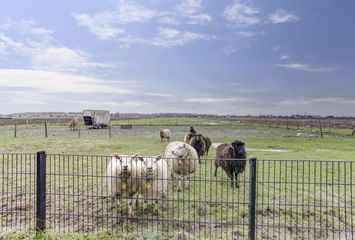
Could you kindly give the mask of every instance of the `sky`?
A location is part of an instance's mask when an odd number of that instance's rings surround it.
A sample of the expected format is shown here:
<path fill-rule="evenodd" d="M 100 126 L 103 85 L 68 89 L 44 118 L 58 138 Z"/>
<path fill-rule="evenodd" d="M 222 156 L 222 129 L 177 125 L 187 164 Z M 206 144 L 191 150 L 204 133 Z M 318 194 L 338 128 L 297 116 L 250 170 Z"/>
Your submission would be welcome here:
<path fill-rule="evenodd" d="M 96 0 L 56 1 L 34 0 L 29 1 L 3 0 L 0 9 L 0 113 L 52 111 L 68 112 L 86 109 L 104 109 L 112 112 L 153 113 L 169 112 L 186 113 L 251 115 L 268 114 L 302 114 L 355 116 L 355 1 L 313 0 L 142 0 Z"/>

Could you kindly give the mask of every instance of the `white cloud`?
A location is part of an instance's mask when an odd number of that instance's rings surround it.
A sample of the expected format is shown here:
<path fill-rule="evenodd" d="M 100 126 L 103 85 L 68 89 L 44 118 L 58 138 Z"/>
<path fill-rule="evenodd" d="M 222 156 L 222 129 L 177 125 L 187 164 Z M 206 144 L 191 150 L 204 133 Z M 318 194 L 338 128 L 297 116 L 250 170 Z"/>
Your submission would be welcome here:
<path fill-rule="evenodd" d="M 28 52 L 28 47 L 25 46 L 25 44 L 16 41 L 8 37 L 1 33 L 0 34 L 0 43 L 4 51 L 14 51 L 20 53 L 27 54 Z"/>
<path fill-rule="evenodd" d="M 157 12 L 144 7 L 137 4 L 132 1 L 122 0 L 120 0 L 118 5 L 117 10 L 114 15 L 114 19 L 119 23 L 141 22 L 144 22 L 152 18 L 157 16 L 158 14 Z"/>
<path fill-rule="evenodd" d="M 95 14 L 91 15 L 86 13 L 77 14 L 73 13 L 73 17 L 77 20 L 78 25 L 85 27 L 92 33 L 96 35 L 101 39 L 111 39 L 116 37 L 121 34 L 125 33 L 125 29 L 121 26 L 128 23 L 141 22 L 145 22 L 159 15 L 157 12 L 144 7 L 135 3 L 136 2 L 130 1 L 120 0 L 115 11 L 109 11 L 99 12 Z"/>
<path fill-rule="evenodd" d="M 290 56 L 286 54 L 280 56 L 280 60 L 285 60 L 290 59 Z"/>
<path fill-rule="evenodd" d="M 258 9 L 251 6 L 248 1 L 236 0 L 233 4 L 226 6 L 224 12 L 224 16 L 226 20 L 237 25 L 238 26 L 249 26 L 253 25 L 260 24 L 260 20 L 258 16 L 259 11 Z"/>
<path fill-rule="evenodd" d="M 45 94 L 39 92 L 29 91 L 10 91 L 12 92 L 8 93 L 9 101 L 14 104 L 19 105 L 44 105 L 48 104 L 49 101 L 53 98 Z"/>
<path fill-rule="evenodd" d="M 124 28 L 119 28 L 114 26 L 114 21 L 112 16 L 108 16 L 112 14 L 107 14 L 107 15 L 103 13 L 97 14 L 93 16 L 84 13 L 82 14 L 78 14 L 74 15 L 74 17 L 77 21 L 78 25 L 81 26 L 88 28 L 88 30 L 92 33 L 96 35 L 101 39 L 103 40 L 115 38 L 116 36 L 125 32 Z"/>
<path fill-rule="evenodd" d="M 169 37 L 169 42 L 165 38 L 164 31 L 158 31 L 158 36 L 154 37 L 141 37 L 142 33 L 130 33 L 128 30 L 127 24 L 132 23 L 145 23 L 150 20 L 157 19 L 160 23 L 174 25 L 179 25 L 182 20 L 189 24 L 204 24 L 212 21 L 212 17 L 209 15 L 202 12 L 202 0 L 183 0 L 180 4 L 176 6 L 174 11 L 163 11 L 161 12 L 144 7 L 131 0 L 120 0 L 118 3 L 115 11 L 106 11 L 93 14 L 83 13 L 78 14 L 72 13 L 73 17 L 77 20 L 78 25 L 85 27 L 91 32 L 103 40 L 115 40 L 119 42 L 122 48 L 129 48 L 132 44 L 136 43 L 160 46 L 164 47 L 169 46 L 179 46 L 184 45 L 194 39 L 201 39 L 203 38 L 201 34 L 197 34 L 187 31 L 181 33 L 180 37 L 174 41 Z"/>
<path fill-rule="evenodd" d="M 91 61 L 89 56 L 86 52 L 65 47 L 56 47 L 49 41 L 40 39 L 36 41 L 29 38 L 22 39 L 22 42 L 14 40 L 0 33 L 0 44 L 3 54 L 6 53 L 16 54 L 22 58 L 23 62 L 28 61 L 32 68 L 38 70 L 62 71 L 65 72 L 81 72 L 81 71 L 93 68 L 112 68 L 114 65 L 94 62 Z"/>
<path fill-rule="evenodd" d="M 152 40 L 151 44 L 158 46 L 164 47 L 181 46 L 185 45 L 195 40 L 202 39 L 207 40 L 210 38 L 202 34 L 190 32 L 181 32 L 175 29 L 169 28 L 163 28 L 159 27 L 158 30 L 158 36 L 154 39 Z"/>
<path fill-rule="evenodd" d="M 26 88 L 35 90 L 42 93 L 100 93 L 123 94 L 130 93 L 131 90 L 124 88 L 116 86 L 121 84 L 114 84 L 111 82 L 105 82 L 105 80 L 90 77 L 81 75 L 47 71 L 16 69 L 0 69 L 0 87 L 17 88 Z"/>
<path fill-rule="evenodd" d="M 80 105 L 79 109 L 86 108 L 110 109 L 116 110 L 119 109 L 120 111 L 124 110 L 125 111 L 132 112 L 131 108 L 139 108 L 148 105 L 148 103 L 147 102 L 139 101 L 123 101 L 119 100 L 115 101 L 109 101 L 97 99 L 93 102 L 89 102 L 84 100 L 76 100 L 56 99 L 52 99 L 55 101 L 60 102 L 69 103 L 72 105 Z"/>
<path fill-rule="evenodd" d="M 206 22 L 210 22 L 212 21 L 212 17 L 208 14 L 202 13 L 202 0 L 184 0 L 175 8 L 177 8 L 177 12 L 183 17 L 187 18 L 187 23 L 190 24 L 202 24 Z"/>
<path fill-rule="evenodd" d="M 245 98 L 237 98 L 233 97 L 221 98 L 215 98 L 209 97 L 211 98 L 202 97 L 198 97 L 200 98 L 189 98 L 183 101 L 186 101 L 184 102 L 195 103 L 205 104 L 216 103 L 224 103 L 228 102 L 243 101 L 247 101 L 247 99 Z"/>
<path fill-rule="evenodd" d="M 334 97 L 325 97 L 323 98 L 318 98 L 304 99 L 288 100 L 282 101 L 278 104 L 282 106 L 299 105 L 307 105 L 326 104 L 355 104 L 355 99 L 344 98 Z"/>
<path fill-rule="evenodd" d="M 8 20 L 0 24 L 0 29 L 5 30 L 15 30 L 22 34 L 30 34 L 34 35 L 47 36 L 47 37 L 54 33 L 52 32 L 54 31 L 45 28 L 36 26 L 37 22 L 31 19 L 27 20 L 17 21 L 13 21 L 12 19 L 8 19 Z"/>
<path fill-rule="evenodd" d="M 294 22 L 298 20 L 298 18 L 295 14 L 288 11 L 282 9 L 278 9 L 274 14 L 270 15 L 269 19 L 273 24 L 277 24 L 290 22 Z"/>
<path fill-rule="evenodd" d="M 238 31 L 238 33 L 237 34 L 243 37 L 251 37 L 256 35 L 256 33 L 251 31 Z"/>
<path fill-rule="evenodd" d="M 111 107 L 114 107 L 122 109 L 123 108 L 136 108 L 146 106 L 148 103 L 144 101 L 119 101 L 115 102 L 111 101 L 107 101 L 105 102 L 99 102 L 100 104 L 107 105 Z"/>
<path fill-rule="evenodd" d="M 177 7 L 178 11 L 182 13 L 187 15 L 194 14 L 200 11 L 202 7 L 201 4 L 202 0 L 183 0 Z"/>
<path fill-rule="evenodd" d="M 332 67 L 326 67 L 314 66 L 306 64 L 295 63 L 292 63 L 288 64 L 278 64 L 275 66 L 291 70 L 303 71 L 312 72 L 317 72 L 321 73 L 326 72 L 330 72 L 336 70 L 336 68 Z"/>
<path fill-rule="evenodd" d="M 159 22 L 165 24 L 178 25 L 179 23 L 179 21 L 176 16 L 162 16 L 161 18 L 160 16 Z"/>
<path fill-rule="evenodd" d="M 172 94 L 162 93 L 146 93 L 145 95 L 149 96 L 158 97 L 172 97 L 173 95 Z"/>
<path fill-rule="evenodd" d="M 79 70 L 89 68 L 107 68 L 114 67 L 110 64 L 106 64 L 91 62 L 89 60 L 85 53 L 80 51 L 76 51 L 72 49 L 64 47 L 58 48 L 48 48 L 43 50 L 43 51 L 33 55 L 31 61 L 34 69 L 55 71 L 70 72 L 76 72 Z"/>
<path fill-rule="evenodd" d="M 232 45 L 227 45 L 229 46 L 225 46 L 223 49 L 223 53 L 228 56 L 231 55 L 237 51 L 236 47 L 235 47 Z"/>
<path fill-rule="evenodd" d="M 189 16 L 189 20 L 186 22 L 189 24 L 201 24 L 205 22 L 210 22 L 212 21 L 212 17 L 210 15 L 204 14 L 196 14 L 198 15 L 193 15 Z"/>

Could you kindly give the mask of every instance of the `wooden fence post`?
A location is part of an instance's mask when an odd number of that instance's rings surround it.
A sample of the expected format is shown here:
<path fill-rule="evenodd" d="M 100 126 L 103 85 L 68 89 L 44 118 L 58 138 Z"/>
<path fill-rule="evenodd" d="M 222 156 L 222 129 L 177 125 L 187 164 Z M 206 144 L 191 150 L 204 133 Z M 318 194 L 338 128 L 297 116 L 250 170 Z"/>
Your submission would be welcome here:
<path fill-rule="evenodd" d="M 45 136 L 47 139 L 48 135 L 47 124 L 46 120 L 44 125 L 45 129 Z"/>
<path fill-rule="evenodd" d="M 14 131 L 14 136 L 16 139 L 17 135 L 17 123 L 15 120 Z"/>
<path fill-rule="evenodd" d="M 319 121 L 319 125 L 321 136 L 322 138 L 323 136 L 323 132 L 322 127 L 321 118 Z"/>
<path fill-rule="evenodd" d="M 289 118 L 287 116 L 286 121 L 286 129 L 289 129 Z"/>

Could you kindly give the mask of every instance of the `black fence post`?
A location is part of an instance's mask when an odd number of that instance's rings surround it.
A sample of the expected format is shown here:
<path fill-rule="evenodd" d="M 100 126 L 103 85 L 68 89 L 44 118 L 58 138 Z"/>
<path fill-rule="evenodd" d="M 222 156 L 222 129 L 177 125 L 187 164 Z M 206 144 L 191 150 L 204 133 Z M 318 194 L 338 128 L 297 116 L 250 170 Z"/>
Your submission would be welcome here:
<path fill-rule="evenodd" d="M 46 207 L 46 153 L 43 151 L 39 151 L 41 152 L 37 152 L 37 180 L 36 185 L 37 185 L 36 206 L 36 232 L 43 232 L 45 229 Z"/>
<path fill-rule="evenodd" d="M 249 239 L 251 240 L 255 240 L 256 238 L 256 176 L 257 172 L 256 167 L 256 162 L 257 158 L 253 156 L 250 159 L 250 171 L 249 192 L 249 221 L 248 225 L 249 231 Z"/>

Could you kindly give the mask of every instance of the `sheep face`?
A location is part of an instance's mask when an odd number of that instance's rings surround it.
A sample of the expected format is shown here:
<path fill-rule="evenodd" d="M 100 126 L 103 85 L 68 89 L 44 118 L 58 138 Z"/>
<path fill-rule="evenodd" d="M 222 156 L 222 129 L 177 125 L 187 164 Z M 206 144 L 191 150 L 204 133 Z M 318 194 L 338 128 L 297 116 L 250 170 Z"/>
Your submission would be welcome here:
<path fill-rule="evenodd" d="M 201 134 L 198 134 L 194 135 L 195 142 L 199 143 L 200 142 L 202 141 L 202 135 Z"/>
<path fill-rule="evenodd" d="M 156 156 L 158 157 L 144 158 L 143 161 L 143 165 L 142 172 L 143 176 L 144 176 L 148 179 L 152 179 L 156 174 L 157 176 L 157 161 L 159 161 L 161 160 L 161 156 Z"/>
<path fill-rule="evenodd" d="M 179 158 L 183 158 L 186 154 L 188 150 L 185 144 L 181 144 L 177 145 L 175 149 L 172 152 L 172 154 Z"/>
<path fill-rule="evenodd" d="M 238 155 L 235 157 L 242 158 L 246 158 L 245 144 L 243 142 L 239 141 L 234 141 L 232 144 L 233 148 L 234 147 L 236 155 Z"/>
<path fill-rule="evenodd" d="M 132 175 L 132 171 L 133 167 L 131 166 L 138 160 L 134 157 L 121 157 L 116 154 L 115 154 L 114 158 L 120 162 L 120 172 L 119 176 L 122 178 L 127 178 L 131 176 Z"/>

